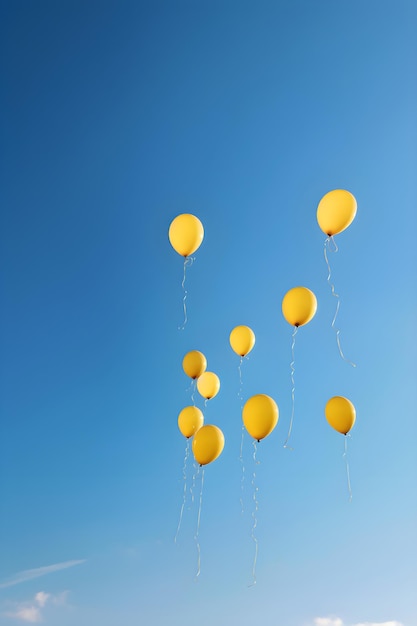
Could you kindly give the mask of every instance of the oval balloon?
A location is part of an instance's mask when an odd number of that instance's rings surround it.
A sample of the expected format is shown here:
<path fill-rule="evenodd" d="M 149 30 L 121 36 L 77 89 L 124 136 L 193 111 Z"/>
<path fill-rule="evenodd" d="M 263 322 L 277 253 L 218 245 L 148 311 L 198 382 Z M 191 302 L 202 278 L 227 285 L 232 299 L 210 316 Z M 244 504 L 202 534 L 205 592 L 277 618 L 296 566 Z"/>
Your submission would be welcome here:
<path fill-rule="evenodd" d="M 169 229 L 169 239 L 172 246 L 180 256 L 187 257 L 197 250 L 203 241 L 204 233 L 204 229 L 200 220 L 195 216 L 191 214 L 180 214 L 171 223 Z"/>
<path fill-rule="evenodd" d="M 206 357 L 200 351 L 194 350 L 187 353 L 184 357 L 182 362 L 183 370 L 190 378 L 195 379 L 202 375 L 204 371 L 205 372 L 207 365 Z"/>
<path fill-rule="evenodd" d="M 338 189 L 329 192 L 323 196 L 319 203 L 317 210 L 317 221 L 322 231 L 329 236 L 337 234 L 346 229 L 352 222 L 356 216 L 357 208 L 357 203 L 355 198 L 349 191 Z"/>
<path fill-rule="evenodd" d="M 246 356 L 252 349 L 255 344 L 255 335 L 251 328 L 247 326 L 241 325 L 235 327 L 230 334 L 230 344 L 235 353 L 242 357 Z"/>
<path fill-rule="evenodd" d="M 215 425 L 205 425 L 198 430 L 193 439 L 192 446 L 192 450 L 196 461 L 201 465 L 205 465 L 212 462 L 219 457 L 223 450 L 224 446 L 224 436 L 222 431 Z"/>
<path fill-rule="evenodd" d="M 292 325 L 298 327 L 308 323 L 315 315 L 317 308 L 317 299 L 312 291 L 305 287 L 296 287 L 289 290 L 285 295 L 282 301 L 282 312 L 287 322 Z"/>
<path fill-rule="evenodd" d="M 206 371 L 198 378 L 197 383 L 197 389 L 200 394 L 206 399 L 210 399 L 216 396 L 219 391 L 220 387 L 220 381 L 218 377 L 215 373 Z"/>
<path fill-rule="evenodd" d="M 257 394 L 248 399 L 243 408 L 242 415 L 243 422 L 246 429 L 251 436 L 258 441 L 268 436 L 277 425 L 279 417 L 279 412 L 277 404 L 270 396 L 263 394 Z"/>
<path fill-rule="evenodd" d="M 193 436 L 203 425 L 204 421 L 204 417 L 202 411 L 198 407 L 194 406 L 187 406 L 180 411 L 178 418 L 178 426 L 180 431 L 184 437 L 189 438 Z"/>
<path fill-rule="evenodd" d="M 338 432 L 345 435 L 352 429 L 356 419 L 356 411 L 352 402 L 346 398 L 341 396 L 336 396 L 327 401 L 325 408 L 325 416 L 329 424 Z"/>

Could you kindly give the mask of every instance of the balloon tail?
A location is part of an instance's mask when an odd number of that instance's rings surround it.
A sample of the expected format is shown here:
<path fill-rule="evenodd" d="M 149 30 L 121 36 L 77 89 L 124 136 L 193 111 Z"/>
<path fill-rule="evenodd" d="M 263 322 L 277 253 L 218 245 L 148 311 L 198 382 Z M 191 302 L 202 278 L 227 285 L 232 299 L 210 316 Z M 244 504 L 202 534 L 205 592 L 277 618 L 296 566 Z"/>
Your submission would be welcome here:
<path fill-rule="evenodd" d="M 174 539 L 174 543 L 177 543 L 177 540 L 181 525 L 182 521 L 183 513 L 186 501 L 187 487 L 186 478 L 186 468 L 189 455 L 190 445 L 190 439 L 188 438 L 187 440 L 184 459 L 183 466 L 183 481 L 184 481 L 182 505 L 180 511 L 180 515 L 177 529 L 176 534 Z"/>
<path fill-rule="evenodd" d="M 196 478 L 198 475 L 199 471 L 199 467 L 200 466 L 195 463 L 194 464 L 194 469 L 192 479 L 192 484 L 190 488 L 190 491 L 191 503 L 189 507 L 190 510 L 191 506 L 194 502 L 194 494 L 195 490 Z"/>
<path fill-rule="evenodd" d="M 340 306 L 340 297 L 338 293 L 336 293 L 334 284 L 331 281 L 331 270 L 329 260 L 328 261 L 327 249 L 331 252 L 338 253 L 338 247 L 332 235 L 326 238 L 324 245 L 324 255 L 327 267 L 328 272 L 327 281 L 331 289 L 331 293 L 337 300 L 336 310 L 333 319 L 331 326 L 336 334 L 336 339 L 339 353 L 343 360 L 344 360 L 353 367 L 356 367 L 356 364 L 346 358 L 342 350 L 340 342 L 340 330 L 335 325 L 339 310 Z M 333 250 L 331 247 L 331 242 L 333 245 Z"/>
<path fill-rule="evenodd" d="M 197 581 L 200 574 L 201 568 L 201 552 L 199 540 L 200 521 L 201 517 L 202 501 L 203 492 L 204 476 L 204 469 L 203 467 L 201 477 L 201 483 L 200 492 L 199 505 L 196 530 L 194 538 L 196 543 L 197 551 L 197 568 L 196 579 Z"/>
<path fill-rule="evenodd" d="M 293 449 L 287 445 L 290 438 L 292 430 L 295 410 L 295 381 L 294 377 L 295 369 L 295 346 L 296 336 L 298 329 L 296 325 L 292 334 L 292 347 L 291 345 L 292 360 L 290 364 L 291 374 L 291 381 L 292 387 L 291 392 L 292 404 L 291 417 L 290 422 L 289 429 L 286 440 L 284 444 L 284 448 Z"/>
<path fill-rule="evenodd" d="M 255 586 L 257 582 L 256 575 L 256 569 L 258 553 L 258 540 L 255 533 L 257 525 L 258 500 L 257 498 L 258 488 L 256 485 L 256 467 L 259 463 L 256 458 L 257 450 L 257 443 L 254 439 L 253 444 L 254 451 L 253 454 L 254 468 L 252 476 L 253 497 L 254 509 L 253 507 L 252 518 L 253 522 L 252 526 L 251 537 L 255 545 L 255 551 L 252 569 L 252 575 L 253 579 L 249 587 Z"/>
<path fill-rule="evenodd" d="M 243 497 L 244 491 L 245 471 L 245 467 L 243 457 L 243 448 L 244 440 L 245 428 L 243 423 L 242 425 L 241 440 L 240 453 L 240 457 L 239 457 L 241 464 L 242 471 L 241 478 L 241 495 L 240 500 L 241 510 L 241 514 L 245 513 L 244 512 L 244 504 Z"/>
<path fill-rule="evenodd" d="M 240 454 L 239 460 L 240 459 L 242 471 L 241 480 L 241 498 L 240 496 L 241 514 L 245 513 L 244 512 L 244 508 L 243 495 L 244 491 L 245 469 L 243 457 L 243 449 L 245 428 L 243 423 L 242 425 L 241 439 Z M 243 408 L 243 395 L 242 390 L 243 390 L 242 367 L 243 357 L 241 356 L 238 368 L 239 376 L 239 389 L 238 396 L 240 403 L 241 410 Z"/>
<path fill-rule="evenodd" d="M 347 455 L 347 442 L 349 435 L 345 435 L 344 448 L 343 458 L 345 459 L 346 467 L 347 481 L 349 496 L 349 502 L 353 501 L 352 500 L 352 492 L 350 478 L 349 465 Z"/>
<path fill-rule="evenodd" d="M 197 382 L 196 379 L 193 379 L 191 388 L 192 388 L 191 400 L 193 404 L 194 407 L 195 405 L 195 395 Z"/>
<path fill-rule="evenodd" d="M 189 256 L 184 259 L 183 274 L 183 279 L 181 284 L 183 292 L 183 304 L 184 320 L 182 326 L 178 326 L 178 330 L 184 330 L 186 324 L 188 319 L 187 316 L 187 309 L 186 305 L 187 293 L 188 293 L 185 286 L 186 278 L 186 270 L 189 265 L 190 268 L 196 258 Z"/>
<path fill-rule="evenodd" d="M 243 393 L 242 395 L 243 388 L 242 369 L 242 367 L 243 357 L 240 357 L 240 360 L 238 368 L 239 378 L 239 387 L 238 396 L 240 403 L 242 409 L 243 407 Z"/>

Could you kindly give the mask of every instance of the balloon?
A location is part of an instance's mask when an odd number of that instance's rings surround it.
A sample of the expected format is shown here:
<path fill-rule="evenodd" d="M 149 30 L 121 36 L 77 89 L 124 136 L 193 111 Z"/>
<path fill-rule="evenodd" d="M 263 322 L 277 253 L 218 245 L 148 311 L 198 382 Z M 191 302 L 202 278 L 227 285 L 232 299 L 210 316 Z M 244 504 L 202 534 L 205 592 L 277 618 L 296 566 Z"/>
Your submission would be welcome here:
<path fill-rule="evenodd" d="M 258 441 L 268 436 L 276 426 L 279 418 L 279 411 L 276 403 L 270 396 L 263 394 L 257 394 L 248 399 L 243 408 L 242 415 L 243 422 L 246 429 L 251 436 Z"/>
<path fill-rule="evenodd" d="M 197 383 L 197 389 L 200 394 L 206 399 L 210 399 L 216 396 L 219 391 L 220 387 L 220 381 L 218 377 L 215 373 L 206 371 L 198 378 Z"/>
<path fill-rule="evenodd" d="M 193 439 L 192 446 L 192 450 L 196 461 L 201 465 L 205 465 L 212 462 L 219 457 L 223 450 L 224 446 L 224 436 L 222 431 L 215 425 L 205 425 L 198 430 Z"/>
<path fill-rule="evenodd" d="M 287 292 L 284 297 L 282 303 L 282 312 L 287 322 L 292 325 L 297 327 L 308 323 L 315 315 L 317 308 L 317 301 L 313 292 L 305 287 L 295 287 Z"/>
<path fill-rule="evenodd" d="M 344 397 L 340 396 L 335 396 L 328 401 L 325 408 L 325 416 L 329 424 L 337 431 L 345 435 L 351 430 L 355 422 L 356 416 L 356 411 L 354 406 L 351 401 Z"/>
<path fill-rule="evenodd" d="M 200 220 L 195 216 L 191 214 L 180 214 L 171 222 L 169 230 L 169 239 L 171 244 L 178 254 L 185 257 L 189 256 L 198 249 L 202 242 L 204 235 L 204 229 Z"/>
<path fill-rule="evenodd" d="M 206 357 L 200 351 L 194 350 L 189 352 L 184 356 L 182 364 L 184 371 L 190 378 L 195 379 L 202 375 L 206 369 L 207 365 Z"/>
<path fill-rule="evenodd" d="M 349 191 L 338 189 L 329 192 L 323 196 L 319 203 L 317 210 L 317 221 L 322 231 L 329 236 L 337 234 L 343 231 L 351 224 L 355 217 L 357 210 L 357 203 L 355 198 Z"/>
<path fill-rule="evenodd" d="M 204 418 L 202 411 L 198 407 L 194 406 L 187 406 L 179 412 L 178 421 L 178 425 L 179 429 L 183 436 L 187 438 L 187 439 L 191 437 L 203 426 Z"/>
<path fill-rule="evenodd" d="M 230 344 L 235 353 L 242 357 L 246 356 L 252 349 L 255 344 L 255 335 L 253 331 L 248 326 L 240 325 L 242 326 L 237 326 L 231 331 L 230 336 Z"/>

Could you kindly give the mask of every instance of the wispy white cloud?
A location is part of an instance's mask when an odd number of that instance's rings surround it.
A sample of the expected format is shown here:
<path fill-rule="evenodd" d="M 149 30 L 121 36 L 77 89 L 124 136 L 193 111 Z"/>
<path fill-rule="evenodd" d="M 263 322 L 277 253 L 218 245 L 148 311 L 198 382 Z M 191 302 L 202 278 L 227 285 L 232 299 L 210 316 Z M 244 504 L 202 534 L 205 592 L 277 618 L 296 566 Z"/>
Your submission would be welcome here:
<path fill-rule="evenodd" d="M 46 603 L 50 597 L 50 594 L 49 594 L 42 591 L 40 592 L 38 592 L 35 596 L 35 601 L 40 607 L 44 607 L 46 604 Z"/>
<path fill-rule="evenodd" d="M 33 579 L 55 572 L 75 566 L 87 562 L 84 558 L 83 560 L 73 560 L 28 570 L 25 570 L 14 575 L 8 579 L 0 583 L 0 588 L 6 588 Z"/>
<path fill-rule="evenodd" d="M 313 619 L 314 626 L 346 626 L 341 618 L 337 617 L 317 617 Z M 350 625 L 352 626 L 403 626 L 402 622 L 395 621 L 377 622 L 363 622 Z"/>
<path fill-rule="evenodd" d="M 397 621 L 389 621 L 387 622 L 363 622 L 353 625 L 356 626 L 403 626 L 403 624 Z"/>
<path fill-rule="evenodd" d="M 5 616 L 27 622 L 33 623 L 42 621 L 42 618 L 40 610 L 38 607 L 31 605 L 33 606 L 19 606 L 13 611 L 5 613 Z"/>
<path fill-rule="evenodd" d="M 33 623 L 41 622 L 43 619 L 43 611 L 47 604 L 50 605 L 62 606 L 66 604 L 68 590 L 55 595 L 41 591 L 36 593 L 32 601 L 29 602 L 17 603 L 13 606 L 13 609 L 3 613 L 4 616 L 21 621 Z"/>

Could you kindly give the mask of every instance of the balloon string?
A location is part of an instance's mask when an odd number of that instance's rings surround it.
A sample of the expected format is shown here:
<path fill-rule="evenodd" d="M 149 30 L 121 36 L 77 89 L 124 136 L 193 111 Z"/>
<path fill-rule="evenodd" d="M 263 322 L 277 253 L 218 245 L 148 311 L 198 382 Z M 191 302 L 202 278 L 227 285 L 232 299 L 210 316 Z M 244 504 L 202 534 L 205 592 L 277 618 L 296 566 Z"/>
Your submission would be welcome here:
<path fill-rule="evenodd" d="M 240 496 L 241 514 L 245 513 L 244 512 L 244 506 L 243 495 L 244 491 L 245 469 L 243 457 L 243 449 L 245 429 L 244 424 L 242 424 L 241 436 L 240 455 L 240 460 L 242 472 L 241 477 L 241 498 Z M 242 390 L 243 386 L 242 373 L 242 367 L 243 357 L 241 356 L 238 368 L 239 376 L 239 389 L 238 396 L 240 403 L 240 407 L 242 411 L 243 408 L 243 397 Z"/>
<path fill-rule="evenodd" d="M 331 326 L 334 331 L 335 331 L 337 344 L 340 355 L 345 361 L 353 367 L 356 367 L 356 364 L 346 358 L 342 350 L 340 342 L 340 331 L 335 325 L 339 310 L 340 306 L 340 297 L 338 293 L 336 293 L 334 284 L 331 281 L 331 270 L 329 260 L 328 261 L 327 248 L 328 248 L 330 252 L 338 253 L 338 248 L 333 236 L 331 236 L 326 238 L 324 245 L 324 255 L 328 271 L 327 281 L 331 289 L 331 292 L 334 297 L 337 298 L 337 304 L 336 309 Z M 330 244 L 333 243 L 333 251 Z"/>
<path fill-rule="evenodd" d="M 256 458 L 257 450 L 257 443 L 254 439 L 253 444 L 254 449 L 253 454 L 254 468 L 251 482 L 253 489 L 253 498 L 254 508 L 252 514 L 253 525 L 252 526 L 251 537 L 255 544 L 255 551 L 252 570 L 252 574 L 253 580 L 249 587 L 255 586 L 257 582 L 256 577 L 256 568 L 258 553 L 258 540 L 255 534 L 255 532 L 257 525 L 258 499 L 257 498 L 258 488 L 256 485 L 256 467 L 259 463 Z"/>
<path fill-rule="evenodd" d="M 240 360 L 238 367 L 239 379 L 239 387 L 238 396 L 240 403 L 241 408 L 243 408 L 243 399 L 242 390 L 243 386 L 242 373 L 242 366 L 243 358 L 241 355 Z"/>
<path fill-rule="evenodd" d="M 286 440 L 284 444 L 284 448 L 288 448 L 291 450 L 293 449 L 287 445 L 291 435 L 293 424 L 295 409 L 295 381 L 294 377 L 295 369 L 295 347 L 296 335 L 298 330 L 298 326 L 295 326 L 292 335 L 292 344 L 291 348 L 292 356 L 292 360 L 290 364 L 292 389 L 291 390 L 292 406 L 290 423 L 288 432 Z"/>
<path fill-rule="evenodd" d="M 195 538 L 198 556 L 197 562 L 197 566 L 196 581 L 200 575 L 201 567 L 201 553 L 199 539 L 200 522 L 202 505 L 203 488 L 204 480 L 204 467 L 202 471 L 200 494 L 198 514 L 196 532 L 194 538 Z"/>
<path fill-rule="evenodd" d="M 176 544 L 182 521 L 183 513 L 186 501 L 187 488 L 186 479 L 186 471 L 187 461 L 189 456 L 190 444 L 190 439 L 188 438 L 187 440 L 184 459 L 183 468 L 183 479 L 184 483 L 183 492 L 183 497 L 179 520 L 177 529 L 176 534 L 174 540 Z"/>
<path fill-rule="evenodd" d="M 195 259 L 194 257 L 189 256 L 184 259 L 183 274 L 183 279 L 181 284 L 183 291 L 183 304 L 184 320 L 182 326 L 178 326 L 178 330 L 184 330 L 186 324 L 188 319 L 187 316 L 187 310 L 186 305 L 187 293 L 188 293 L 185 287 L 186 277 L 186 271 L 187 267 L 192 265 Z"/>
<path fill-rule="evenodd" d="M 191 400 L 193 404 L 194 407 L 195 405 L 195 396 L 197 381 L 196 379 L 193 379 L 191 387 L 192 389 Z"/>
<path fill-rule="evenodd" d="M 193 465 L 194 470 L 193 468 L 192 484 L 190 488 L 191 505 L 192 504 L 194 503 L 194 494 L 196 481 L 196 477 L 198 476 L 199 471 L 199 467 L 200 466 L 195 463 Z M 192 508 L 190 504 L 189 509 Z"/>
<path fill-rule="evenodd" d="M 245 429 L 244 424 L 242 424 L 241 438 L 240 453 L 240 457 L 239 457 L 241 465 L 242 470 L 241 479 L 241 495 L 240 500 L 241 510 L 241 514 L 245 513 L 244 512 L 244 503 L 243 498 L 244 490 L 245 472 L 245 468 L 243 456 L 243 449 Z"/>
<path fill-rule="evenodd" d="M 347 480 L 349 495 L 349 502 L 353 501 L 352 500 L 352 492 L 350 478 L 349 466 L 348 462 L 347 453 L 347 441 L 349 436 L 350 438 L 350 435 L 346 434 L 345 436 L 343 457 L 345 460 L 346 466 Z"/>

